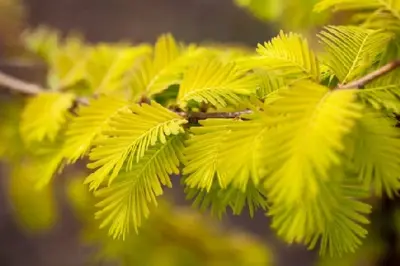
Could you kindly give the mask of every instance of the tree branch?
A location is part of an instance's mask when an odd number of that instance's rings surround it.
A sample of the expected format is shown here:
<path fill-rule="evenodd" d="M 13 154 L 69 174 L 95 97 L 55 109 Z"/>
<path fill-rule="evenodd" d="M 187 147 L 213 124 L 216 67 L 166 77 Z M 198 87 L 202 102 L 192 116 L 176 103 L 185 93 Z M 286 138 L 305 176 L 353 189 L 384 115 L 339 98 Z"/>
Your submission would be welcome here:
<path fill-rule="evenodd" d="M 359 79 L 346 84 L 340 85 L 335 89 L 350 89 L 357 88 L 361 89 L 366 85 L 371 82 L 389 73 L 399 67 L 400 67 L 400 60 L 395 60 L 368 74 L 364 76 Z"/>
<path fill-rule="evenodd" d="M 367 84 L 383 76 L 400 67 L 400 60 L 395 60 L 368 74 L 364 76 L 359 79 L 346 84 L 342 84 L 338 85 L 335 89 L 350 89 L 357 88 L 361 89 Z M 34 84 L 31 84 L 8 75 L 0 71 L 0 89 L 2 86 L 12 90 L 30 95 L 35 95 L 42 92 L 46 90 Z M 174 111 L 179 115 L 186 118 L 190 119 L 199 120 L 211 118 L 236 118 L 246 114 L 250 114 L 253 112 L 250 110 L 243 110 L 245 111 L 231 112 L 188 112 Z M 88 98 L 77 98 L 75 103 L 79 105 L 88 105 L 89 103 Z"/>
<path fill-rule="evenodd" d="M 30 95 L 34 95 L 38 94 L 47 90 L 36 85 L 18 79 L 11 76 L 0 71 L 0 88 L 4 87 L 14 91 Z M 203 112 L 176 112 L 179 116 L 185 117 L 189 119 L 200 120 L 210 118 L 236 118 L 242 115 L 251 113 L 251 110 L 243 110 L 245 111 L 231 112 L 213 112 L 209 113 Z M 89 99 L 80 97 L 75 100 L 75 103 L 79 105 L 89 105 Z M 142 100 L 146 103 L 147 101 Z"/>
<path fill-rule="evenodd" d="M 229 112 L 208 112 L 210 113 L 202 112 L 175 112 L 180 116 L 194 119 L 198 120 L 202 120 L 210 118 L 237 118 L 243 115 L 247 114 L 251 114 L 253 112 L 250 110 L 243 110 L 245 111 Z"/>
<path fill-rule="evenodd" d="M 0 70 L 0 86 L 3 86 L 8 88 L 14 91 L 20 92 L 25 94 L 34 95 L 35 95 L 43 91 L 43 89 L 37 85 L 28 83 L 3 73 Z"/>

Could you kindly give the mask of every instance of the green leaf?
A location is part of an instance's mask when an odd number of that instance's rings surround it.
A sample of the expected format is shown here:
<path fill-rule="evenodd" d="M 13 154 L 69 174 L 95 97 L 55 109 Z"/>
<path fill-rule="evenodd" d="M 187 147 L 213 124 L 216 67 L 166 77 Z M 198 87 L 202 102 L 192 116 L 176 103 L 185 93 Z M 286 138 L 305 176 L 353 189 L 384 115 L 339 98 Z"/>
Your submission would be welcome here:
<path fill-rule="evenodd" d="M 324 11 L 329 9 L 334 12 L 341 11 L 351 11 L 356 13 L 352 19 L 355 23 L 365 28 L 381 30 L 391 32 L 398 32 L 400 29 L 400 1 L 396 0 L 368 0 L 364 1 L 354 0 L 322 0 L 315 6 L 314 10 L 318 12 Z"/>
<path fill-rule="evenodd" d="M 63 144 L 63 140 L 62 136 L 58 136 L 56 140 L 52 142 L 44 142 L 36 143 L 32 146 L 28 152 L 28 157 L 32 162 L 32 171 L 34 171 L 37 177 L 35 185 L 36 188 L 41 189 L 47 186 L 52 180 L 55 175 L 61 173 L 65 165 L 64 164 Z"/>
<path fill-rule="evenodd" d="M 367 235 L 367 231 L 360 225 L 369 223 L 368 219 L 364 216 L 371 212 L 371 206 L 358 200 L 368 194 L 364 191 L 358 183 L 350 179 L 344 181 L 344 176 L 343 169 L 336 168 L 331 170 L 331 179 L 325 181 L 319 180 L 321 193 L 316 198 L 312 199 L 306 197 L 290 206 L 279 204 L 273 205 L 268 214 L 273 216 L 272 227 L 276 229 L 279 236 L 289 243 L 306 243 L 310 249 L 320 242 L 320 255 L 341 256 L 345 253 L 354 252 L 356 248 L 361 245 L 361 239 Z"/>
<path fill-rule="evenodd" d="M 324 10 L 331 9 L 334 11 L 345 10 L 360 10 L 377 9 L 386 3 L 390 2 L 386 0 L 367 0 L 363 1 L 355 0 L 321 0 L 315 5 L 314 9 L 315 11 L 320 12 Z M 390 1 L 393 2 L 395 1 Z"/>
<path fill-rule="evenodd" d="M 93 51 L 90 57 L 87 68 L 89 83 L 95 93 L 108 93 L 118 91 L 122 89 L 129 88 L 129 77 L 135 66 L 141 58 L 151 53 L 151 47 L 147 45 L 140 45 L 131 47 L 103 45 L 98 45 Z"/>
<path fill-rule="evenodd" d="M 377 111 L 369 110 L 360 120 L 352 137 L 354 143 L 354 147 L 350 156 L 355 166 L 355 170 L 368 188 L 374 190 L 377 195 L 381 195 L 385 192 L 390 198 L 394 196 L 400 188 L 400 131 L 396 126 L 397 122 L 394 118 L 386 116 Z"/>
<path fill-rule="evenodd" d="M 263 45 L 259 44 L 257 48 L 257 52 L 260 56 L 244 59 L 243 61 L 239 61 L 240 65 L 255 68 L 260 68 L 274 72 L 286 78 L 309 78 L 318 81 L 320 74 L 318 61 L 314 53 L 310 49 L 307 40 L 300 35 L 299 34 L 291 33 L 286 34 L 281 31 L 279 35 Z"/>
<path fill-rule="evenodd" d="M 370 82 L 362 89 L 358 91 L 358 95 L 361 101 L 365 104 L 375 109 L 380 110 L 386 110 L 398 114 L 400 113 L 400 93 L 398 82 L 398 77 L 400 73 L 400 69 L 397 68 L 374 80 Z M 398 44 L 398 40 L 394 39 L 389 44 L 387 48 L 380 58 L 379 62 L 368 71 L 372 72 L 390 63 L 398 58 L 400 54 L 400 50 Z"/>
<path fill-rule="evenodd" d="M 198 102 L 210 103 L 217 107 L 225 107 L 229 104 L 237 105 L 241 100 L 240 96 L 254 94 L 257 86 L 258 81 L 254 75 L 247 73 L 239 68 L 233 63 L 223 63 L 217 58 L 213 57 L 202 60 L 193 66 L 186 72 L 180 85 L 178 97 L 179 102 L 184 106 L 191 100 Z"/>
<path fill-rule="evenodd" d="M 66 122 L 69 108 L 72 106 L 74 99 L 74 95 L 69 93 L 47 92 L 43 92 L 28 99 L 27 103 L 22 114 L 20 128 L 23 139 L 28 143 L 46 140 L 54 141 L 56 138 L 59 132 Z"/>
<path fill-rule="evenodd" d="M 212 188 L 208 191 L 195 188 L 186 187 L 185 192 L 188 200 L 193 200 L 193 205 L 201 210 L 206 210 L 211 209 L 211 214 L 221 218 L 226 212 L 227 208 L 231 208 L 234 215 L 241 215 L 243 211 L 247 206 L 250 217 L 254 217 L 255 212 L 259 209 L 265 210 L 267 206 L 266 193 L 253 183 L 249 182 L 245 190 L 239 189 L 232 185 L 225 188 L 220 187 L 217 182 L 214 182 Z"/>
<path fill-rule="evenodd" d="M 262 152 L 262 148 L 261 144 L 265 133 L 266 127 L 262 119 L 253 116 L 251 121 L 247 121 L 220 119 L 205 120 L 200 122 L 203 127 L 196 127 L 192 128 L 193 134 L 186 144 L 187 148 L 185 149 L 186 161 L 183 174 L 188 176 L 184 181 L 189 187 L 203 189 L 209 192 L 212 187 L 215 180 L 221 188 L 225 188 L 232 183 L 235 188 L 245 191 L 247 186 L 250 181 L 257 185 L 263 176 Z"/>
<path fill-rule="evenodd" d="M 85 155 L 93 143 L 105 130 L 109 128 L 110 121 L 118 115 L 118 113 L 124 109 L 128 109 L 129 105 L 127 101 L 111 96 L 100 96 L 100 97 L 91 101 L 89 106 L 81 106 L 78 112 L 78 116 L 72 118 L 65 133 L 66 140 L 63 149 L 63 153 L 69 163 L 75 163 L 80 158 Z"/>
<path fill-rule="evenodd" d="M 175 113 L 163 107 L 155 102 L 152 102 L 151 105 L 147 104 L 140 105 L 136 104 L 131 105 L 128 110 L 124 109 L 115 117 L 110 122 L 110 129 L 103 132 L 102 136 L 94 143 L 94 147 L 88 156 L 92 162 L 88 164 L 88 168 L 98 169 L 88 177 L 86 182 L 90 184 L 91 189 L 96 189 L 107 178 L 110 184 L 121 170 L 124 164 L 127 172 L 135 165 L 150 147 L 156 145 L 158 142 L 165 143 L 167 136 L 180 134 L 184 131 L 181 125 L 187 123 L 186 120 Z"/>
<path fill-rule="evenodd" d="M 172 186 L 169 175 L 179 173 L 178 167 L 183 156 L 182 152 L 184 148 L 182 134 L 169 137 L 163 142 L 156 145 L 147 150 L 144 155 L 139 161 L 132 164 L 127 172 L 121 171 L 110 186 L 98 190 L 95 194 L 95 196 L 103 199 L 96 206 L 102 209 L 96 213 L 96 217 L 103 220 L 101 227 L 109 227 L 109 233 L 115 238 L 121 237 L 124 239 L 130 232 L 132 227 L 137 232 L 143 220 L 148 218 L 151 206 L 157 206 L 157 201 L 156 197 L 163 194 L 162 185 L 170 187 Z"/>
<path fill-rule="evenodd" d="M 73 36 L 69 36 L 65 41 L 65 42 L 59 45 L 58 49 L 56 49 L 49 59 L 49 64 L 50 68 L 48 78 L 48 82 L 50 87 L 55 90 L 65 89 L 74 85 L 86 78 L 86 65 L 90 55 L 90 48 L 85 45 L 83 41 L 79 38 Z"/>
<path fill-rule="evenodd" d="M 42 179 L 41 172 L 37 171 L 39 164 L 43 164 L 43 161 L 36 162 L 29 160 L 24 160 L 12 163 L 12 169 L 8 186 L 8 192 L 10 199 L 10 203 L 16 219 L 19 224 L 28 231 L 39 232 L 49 231 L 56 223 L 58 216 L 55 196 L 54 194 L 53 187 L 48 186 L 38 189 L 37 185 L 38 179 Z"/>
<path fill-rule="evenodd" d="M 254 71 L 256 76 L 260 79 L 261 82 L 257 91 L 257 96 L 262 99 L 271 97 L 276 92 L 280 89 L 286 86 L 283 78 L 273 73 L 266 71 L 262 69 L 255 69 Z"/>
<path fill-rule="evenodd" d="M 157 94 L 167 89 L 171 85 L 179 83 L 185 70 L 201 56 L 205 54 L 205 50 L 203 49 L 192 46 L 184 47 L 177 43 L 171 34 L 160 35 L 157 41 L 152 55 L 146 57 L 137 64 L 133 72 L 130 84 L 135 91 L 135 95 L 144 95 L 147 97 Z"/>
<path fill-rule="evenodd" d="M 274 20 L 280 17 L 284 9 L 284 5 L 285 5 L 282 1 L 266 0 L 234 0 L 235 3 L 240 7 L 249 9 L 249 11 L 258 18 L 265 20 Z"/>
<path fill-rule="evenodd" d="M 57 31 L 47 27 L 43 26 L 39 26 L 34 30 L 25 30 L 22 35 L 22 41 L 24 45 L 27 50 L 36 54 L 42 58 L 47 62 L 51 62 L 52 58 L 54 57 L 54 53 L 59 49 L 60 43 L 60 37 Z"/>
<path fill-rule="evenodd" d="M 359 27 L 349 26 L 328 26 L 318 35 L 328 53 L 324 62 L 333 72 L 338 78 L 341 83 L 345 84 L 364 74 L 367 69 L 373 64 L 379 60 L 379 56 L 387 45 L 393 35 L 381 31 L 365 29 Z"/>
<path fill-rule="evenodd" d="M 11 100 L 6 98 L 4 99 L 0 99 L 0 118 L 0 159 L 9 162 L 13 162 L 16 158 L 20 158 L 25 152 L 25 145 L 20 134 L 20 117 L 24 107 L 24 103 L 21 99 L 15 98 Z"/>
<path fill-rule="evenodd" d="M 266 122 L 270 127 L 265 137 L 269 141 L 265 141 L 265 156 L 264 161 L 268 163 L 271 172 L 265 183 L 270 197 L 275 203 L 289 204 L 290 205 L 302 200 L 316 198 L 320 193 L 319 180 L 329 180 L 329 169 L 333 166 L 341 163 L 341 153 L 344 149 L 343 139 L 352 129 L 357 120 L 361 115 L 362 106 L 355 102 L 356 90 L 331 90 L 325 87 L 307 80 L 303 80 L 293 84 L 288 90 L 282 90 L 281 97 L 265 108 L 265 112 L 270 118 Z"/>

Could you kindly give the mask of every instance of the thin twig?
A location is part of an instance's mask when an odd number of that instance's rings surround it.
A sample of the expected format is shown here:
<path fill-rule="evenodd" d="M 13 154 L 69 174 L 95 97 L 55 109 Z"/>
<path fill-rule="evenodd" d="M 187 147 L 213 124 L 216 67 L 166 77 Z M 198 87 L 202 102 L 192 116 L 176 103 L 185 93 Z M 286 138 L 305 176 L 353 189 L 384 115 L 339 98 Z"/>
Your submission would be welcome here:
<path fill-rule="evenodd" d="M 43 91 L 43 89 L 37 85 L 28 83 L 3 73 L 0 70 L 0 86 L 3 86 L 15 91 L 17 91 L 25 94 L 34 95 L 39 93 Z"/>
<path fill-rule="evenodd" d="M 203 112 L 175 112 L 180 116 L 194 119 L 198 120 L 202 120 L 212 118 L 237 118 L 243 115 L 247 114 L 251 114 L 253 112 L 250 110 L 243 110 L 245 111 L 229 112 L 207 112 L 209 113 Z"/>
<path fill-rule="evenodd" d="M 38 86 L 34 84 L 31 84 L 13 77 L 0 71 L 0 87 L 3 86 L 6 88 L 26 94 L 30 95 L 34 95 L 38 94 L 47 90 Z M 185 117 L 189 119 L 194 119 L 198 120 L 210 118 L 236 118 L 242 115 L 251 113 L 251 110 L 243 110 L 245 111 L 233 112 L 213 112 L 209 113 L 203 112 L 189 112 L 191 113 L 183 112 L 176 112 L 179 116 Z M 79 105 L 88 105 L 90 101 L 86 98 L 81 97 L 76 99 L 75 103 Z M 147 98 L 146 100 L 142 100 L 147 103 Z"/>
<path fill-rule="evenodd" d="M 340 85 L 335 89 L 350 89 L 357 88 L 361 89 L 366 85 L 371 82 L 389 73 L 399 67 L 400 67 L 400 60 L 395 60 L 368 74 L 359 79 L 346 84 Z"/>
<path fill-rule="evenodd" d="M 383 76 L 392 71 L 400 67 L 400 60 L 395 60 L 368 74 L 359 79 L 346 84 L 339 85 L 334 89 L 348 89 L 357 88 L 361 89 L 367 84 L 378 78 Z M 3 86 L 9 89 L 30 95 L 34 95 L 45 91 L 44 89 L 34 84 L 31 84 L 8 75 L 0 71 L 0 87 Z M 252 110 L 243 110 L 245 111 L 231 112 L 188 112 L 174 111 L 179 115 L 183 117 L 190 118 L 197 120 L 212 118 L 237 118 L 243 115 L 252 113 Z M 83 105 L 88 105 L 90 101 L 86 98 L 76 98 L 76 104 Z"/>

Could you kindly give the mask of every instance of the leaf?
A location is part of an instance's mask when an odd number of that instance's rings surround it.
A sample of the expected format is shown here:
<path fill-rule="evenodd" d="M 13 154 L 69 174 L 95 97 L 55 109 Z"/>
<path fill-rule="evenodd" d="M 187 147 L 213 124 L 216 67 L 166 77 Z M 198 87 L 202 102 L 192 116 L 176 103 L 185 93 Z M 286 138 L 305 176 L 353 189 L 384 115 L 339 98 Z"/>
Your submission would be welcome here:
<path fill-rule="evenodd" d="M 330 90 L 325 87 L 307 80 L 303 80 L 293 84 L 288 90 L 282 90 L 281 97 L 265 108 L 265 113 L 271 117 L 268 122 L 270 129 L 266 134 L 265 138 L 270 141 L 265 141 L 265 154 L 264 161 L 268 163 L 271 170 L 265 183 L 269 196 L 274 203 L 293 204 L 299 201 L 317 197 L 321 192 L 319 186 L 319 180 L 329 180 L 329 169 L 333 166 L 341 163 L 340 153 L 344 150 L 343 138 L 351 131 L 356 121 L 361 115 L 362 106 L 355 102 L 356 90 Z"/>
<path fill-rule="evenodd" d="M 250 181 L 257 185 L 263 176 L 263 169 L 261 144 L 265 133 L 266 127 L 262 120 L 253 117 L 254 120 L 247 121 L 220 119 L 205 120 L 200 122 L 203 127 L 198 127 L 192 128 L 193 136 L 186 143 L 187 147 L 185 150 L 186 160 L 185 167 L 182 174 L 187 175 L 185 182 L 189 187 L 203 189 L 209 192 L 215 181 L 223 189 L 232 183 L 235 188 L 245 191 L 247 186 Z"/>
<path fill-rule="evenodd" d="M 324 10 L 331 9 L 335 12 L 335 11 L 344 10 L 359 10 L 378 9 L 382 4 L 380 3 L 390 2 L 386 0 L 367 0 L 363 1 L 355 0 L 321 0 L 315 5 L 314 9 L 315 11 L 320 12 Z"/>
<path fill-rule="evenodd" d="M 68 36 L 64 43 L 60 44 L 58 48 L 52 53 L 48 63 L 50 67 L 48 78 L 48 82 L 50 87 L 55 90 L 65 89 L 74 85 L 86 78 L 86 65 L 90 55 L 91 49 L 85 45 L 83 41 L 79 38 L 74 36 Z"/>
<path fill-rule="evenodd" d="M 334 12 L 341 11 L 349 11 L 356 12 L 352 20 L 363 27 L 371 29 L 384 30 L 384 31 L 393 32 L 400 30 L 400 1 L 396 0 L 368 0 L 364 1 L 354 0 L 322 0 L 315 6 L 314 10 L 318 12 L 324 11 L 329 9 Z"/>
<path fill-rule="evenodd" d="M 25 30 L 22 35 L 22 41 L 26 49 L 36 54 L 42 58 L 47 62 L 50 62 L 53 57 L 55 52 L 59 49 L 60 43 L 60 37 L 57 31 L 48 27 L 43 26 L 39 26 L 33 30 Z"/>
<path fill-rule="evenodd" d="M 100 96 L 100 97 L 91 101 L 89 106 L 81 106 L 78 112 L 78 116 L 74 117 L 69 124 L 65 135 L 66 139 L 63 149 L 63 153 L 69 163 L 75 163 L 80 158 L 85 155 L 93 143 L 105 130 L 109 128 L 110 121 L 118 115 L 123 109 L 127 109 L 129 105 L 125 100 L 110 96 Z"/>
<path fill-rule="evenodd" d="M 298 242 L 307 244 L 310 249 L 314 248 L 317 243 L 320 243 L 320 255 L 341 256 L 345 253 L 354 252 L 357 247 L 361 245 L 361 239 L 367 235 L 367 231 L 361 225 L 370 223 L 365 216 L 371 212 L 371 206 L 358 200 L 368 194 L 353 180 L 344 180 L 344 173 L 339 173 L 344 169 L 335 169 L 331 169 L 331 179 L 326 181 L 319 180 L 321 192 L 316 198 L 305 198 L 302 200 L 294 203 L 291 206 L 279 204 L 273 205 L 269 213 L 273 216 L 272 227 L 277 230 L 277 234 L 287 242 L 290 243 Z"/>
<path fill-rule="evenodd" d="M 373 108 L 379 110 L 385 110 L 396 113 L 396 114 L 400 113 L 400 97 L 398 81 L 398 77 L 400 73 L 400 69 L 397 68 L 386 74 L 370 82 L 362 89 L 358 91 L 358 95 L 360 99 L 364 104 L 368 105 Z M 390 63 L 395 60 L 399 57 L 400 51 L 398 44 L 398 40 L 394 39 L 388 46 L 384 53 L 381 56 L 377 64 L 371 68 L 370 72 L 374 71 Z"/>
<path fill-rule="evenodd" d="M 223 146 L 229 134 L 229 127 L 232 122 L 233 121 L 220 119 L 200 121 L 202 127 L 194 127 L 190 130 L 194 133 L 186 142 L 185 157 L 186 158 L 185 167 L 182 174 L 187 176 L 184 183 L 191 188 L 199 188 L 209 192 L 215 180 L 218 181 L 218 185 L 224 189 L 229 181 L 225 174 L 221 168 L 221 162 L 223 158 L 221 154 L 223 150 Z"/>
<path fill-rule="evenodd" d="M 267 71 L 260 69 L 255 69 L 254 71 L 257 77 L 259 77 L 260 81 L 261 81 L 258 89 L 257 92 L 258 97 L 262 99 L 270 97 L 275 92 L 279 90 L 280 88 L 285 87 L 285 83 L 283 78 L 277 75 Z"/>
<path fill-rule="evenodd" d="M 275 72 L 285 78 L 309 78 L 318 81 L 320 74 L 319 65 L 316 56 L 310 49 L 307 40 L 298 34 L 290 33 L 286 34 L 281 31 L 279 35 L 263 45 L 259 44 L 257 48 L 257 52 L 260 56 L 245 59 L 244 62 L 240 62 L 240 66 L 246 66 L 254 68 L 259 68 Z"/>
<path fill-rule="evenodd" d="M 280 17 L 284 9 L 284 4 L 282 1 L 260 0 L 235 0 L 234 2 L 240 7 L 249 9 L 252 13 L 254 15 L 258 18 L 265 20 L 275 20 Z"/>
<path fill-rule="evenodd" d="M 38 142 L 45 140 L 49 140 L 51 141 L 55 140 L 61 128 L 63 127 L 67 120 L 68 109 L 72 106 L 74 99 L 74 95 L 69 93 L 48 92 L 44 92 L 30 98 L 27 103 L 22 114 L 21 121 L 21 135 L 26 142 L 29 143 L 37 141 Z"/>
<path fill-rule="evenodd" d="M 36 188 L 37 179 L 41 179 L 40 172 L 36 172 L 37 166 L 33 161 L 25 160 L 13 164 L 8 187 L 8 192 L 13 212 L 18 223 L 25 229 L 32 232 L 42 232 L 50 230 L 54 226 L 58 216 L 56 202 L 53 191 L 51 186 L 44 187 L 40 189 Z"/>
<path fill-rule="evenodd" d="M 219 218 L 226 213 L 227 208 L 231 208 L 234 215 L 238 215 L 242 214 L 244 208 L 247 207 L 249 212 L 250 217 L 254 217 L 255 212 L 260 208 L 265 210 L 267 206 L 266 193 L 249 181 L 249 183 L 245 190 L 239 189 L 232 185 L 230 185 L 226 188 L 221 188 L 215 181 L 210 191 L 201 190 L 196 188 L 185 187 L 185 192 L 187 196 L 187 199 L 193 200 L 193 205 L 201 210 L 206 210 L 211 208 L 211 213 Z"/>
<path fill-rule="evenodd" d="M 95 147 L 90 152 L 89 157 L 92 162 L 87 165 L 89 169 L 98 169 L 86 179 L 86 183 L 90 183 L 90 189 L 96 189 L 107 177 L 110 184 L 121 170 L 124 164 L 126 169 L 129 173 L 135 162 L 139 161 L 144 155 L 145 151 L 159 142 L 166 143 L 166 136 L 172 135 L 176 135 L 184 131 L 181 125 L 187 123 L 186 120 L 175 113 L 154 102 L 150 104 L 142 104 L 144 105 L 135 104 L 131 105 L 129 110 L 122 110 L 119 114 L 110 121 L 110 130 L 103 132 L 103 136 L 93 143 Z"/>
<path fill-rule="evenodd" d="M 0 118 L 0 160 L 11 162 L 20 157 L 25 153 L 25 146 L 23 142 L 22 138 L 20 134 L 20 117 L 24 107 L 23 101 L 17 98 L 11 101 L 7 98 L 3 99 L 0 98 Z"/>
<path fill-rule="evenodd" d="M 171 85 L 179 83 L 186 68 L 196 61 L 199 57 L 205 54 L 205 50 L 203 49 L 192 46 L 184 47 L 179 46 L 171 34 L 164 34 L 159 37 L 155 45 L 154 50 L 152 55 L 146 57 L 137 64 L 133 72 L 130 84 L 135 91 L 135 95 L 144 95 L 147 97 L 157 94 L 165 90 Z"/>
<path fill-rule="evenodd" d="M 254 94 L 257 86 L 257 80 L 255 76 L 247 73 L 239 68 L 233 63 L 223 63 L 216 57 L 202 60 L 186 72 L 180 85 L 178 99 L 183 106 L 186 106 L 187 102 L 191 100 L 198 102 L 210 103 L 217 107 L 226 107 L 229 103 L 234 105 L 238 104 L 241 100 L 240 96 Z"/>
<path fill-rule="evenodd" d="M 132 227 L 137 232 L 142 223 L 143 219 L 147 219 L 150 213 L 150 205 L 155 206 L 157 205 L 156 197 L 163 194 L 162 185 L 170 187 L 172 186 L 169 175 L 180 173 L 178 168 L 184 147 L 182 135 L 173 135 L 163 142 L 151 147 L 139 161 L 132 164 L 130 168 L 127 172 L 121 171 L 115 179 L 115 182 L 108 187 L 102 188 L 95 193 L 96 197 L 103 198 L 96 206 L 102 209 L 96 213 L 96 218 L 103 220 L 101 227 L 109 227 L 109 233 L 115 238 L 125 238 L 129 234 Z"/>
<path fill-rule="evenodd" d="M 331 68 L 342 84 L 345 84 L 363 75 L 366 70 L 374 63 L 378 60 L 380 55 L 390 40 L 392 35 L 381 31 L 365 29 L 359 27 L 349 26 L 328 26 L 318 35 L 328 54 L 325 59 L 325 64 Z"/>
<path fill-rule="evenodd" d="M 88 75 L 88 79 L 91 86 L 96 93 L 108 93 L 117 91 L 129 87 L 129 77 L 130 73 L 138 62 L 139 59 L 151 53 L 151 47 L 147 45 L 140 45 L 131 47 L 103 45 L 97 45 L 92 53 L 87 66 Z"/>
<path fill-rule="evenodd" d="M 391 112 L 398 114 L 400 113 L 400 100 L 399 102 L 400 97 L 399 86 L 395 84 L 391 85 L 384 85 L 375 87 L 371 87 L 363 89 L 358 92 L 358 95 L 361 101 L 373 108 L 379 110 L 385 109 Z M 396 71 L 397 75 L 400 71 Z"/>
<path fill-rule="evenodd" d="M 359 177 L 369 189 L 373 189 L 378 196 L 382 195 L 382 192 L 387 194 L 389 197 L 393 197 L 397 192 L 400 187 L 400 132 L 396 125 L 396 119 L 388 117 L 377 111 L 371 110 L 364 113 L 364 115 L 359 122 L 352 136 L 354 147 L 350 156 L 355 166 L 354 170 L 358 173 Z"/>
<path fill-rule="evenodd" d="M 325 20 L 325 14 L 320 14 L 312 12 L 312 8 L 318 0 L 308 0 L 298 1 L 284 0 L 280 1 L 272 0 L 235 0 L 235 2 L 238 6 L 248 10 L 252 15 L 261 20 L 268 22 L 273 22 L 278 23 L 280 28 L 295 30 L 299 30 L 320 24 Z"/>
<path fill-rule="evenodd" d="M 62 148 L 63 146 L 63 140 L 62 136 L 58 136 L 56 140 L 52 142 L 47 142 L 35 143 L 35 145 L 31 147 L 28 154 L 29 158 L 32 162 L 31 171 L 33 171 L 37 177 L 35 180 L 35 187 L 38 189 L 42 189 L 49 185 L 55 175 L 61 173 L 64 167 L 64 156 Z"/>

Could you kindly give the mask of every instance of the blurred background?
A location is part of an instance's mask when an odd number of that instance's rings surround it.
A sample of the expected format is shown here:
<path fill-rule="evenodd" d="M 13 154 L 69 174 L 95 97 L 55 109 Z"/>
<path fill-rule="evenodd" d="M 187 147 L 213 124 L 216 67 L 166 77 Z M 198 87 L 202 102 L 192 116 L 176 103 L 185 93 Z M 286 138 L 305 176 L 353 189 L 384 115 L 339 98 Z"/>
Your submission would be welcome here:
<path fill-rule="evenodd" d="M 155 265 L 276 265 L 280 266 L 307 265 L 390 265 L 377 263 L 378 259 L 387 256 L 397 248 L 389 248 L 385 253 L 381 251 L 384 245 L 397 245 L 397 236 L 389 225 L 382 227 L 380 221 L 376 222 L 376 228 L 369 241 L 358 253 L 339 260 L 320 259 L 315 251 L 307 251 L 303 246 L 289 246 L 278 239 L 270 228 L 268 218 L 260 211 L 252 220 L 247 213 L 240 216 L 229 215 L 221 221 L 198 212 L 185 199 L 177 177 L 173 178 L 175 185 L 166 195 L 166 199 L 138 237 L 120 245 L 110 245 L 109 240 L 90 231 L 91 199 L 79 185 L 85 174 L 76 166 L 57 178 L 50 191 L 44 196 L 46 204 L 35 208 L 18 199 L 32 191 L 12 182 L 14 175 L 29 175 L 29 169 L 22 169 L 17 173 L 10 173 L 5 165 L 0 165 L 1 190 L 0 195 L 0 266 L 70 266 L 93 265 Z M 276 35 L 281 28 L 299 31 L 310 37 L 325 19 L 324 14 L 314 18 L 310 13 L 315 0 L 297 1 L 262 0 L 249 8 L 245 7 L 248 1 L 234 0 L 33 0 L 0 0 L 0 70 L 33 83 L 43 84 L 46 77 L 46 66 L 40 62 L 21 60 L 24 50 L 20 41 L 21 34 L 25 29 L 45 25 L 53 28 L 64 34 L 74 31 L 80 33 L 90 42 L 115 42 L 127 40 L 133 42 L 153 42 L 162 33 L 171 32 L 178 40 L 186 42 L 214 42 L 254 47 Z M 377 210 L 376 214 L 382 221 L 391 205 L 386 204 L 382 210 Z M 10 95 L 4 90 L 0 90 L 1 99 L 11 99 Z M 24 210 L 23 214 L 16 212 L 16 208 Z"/>

